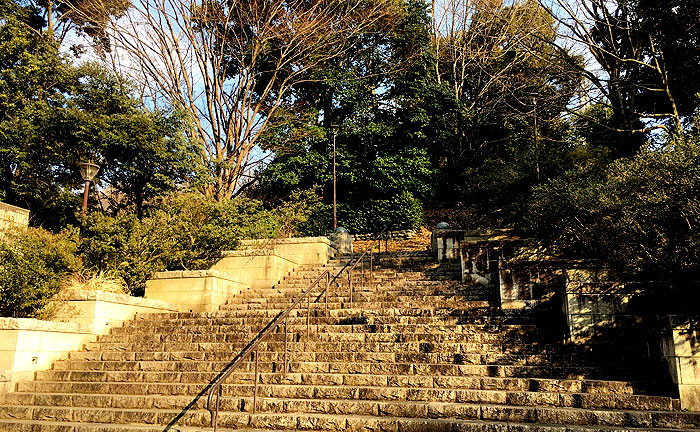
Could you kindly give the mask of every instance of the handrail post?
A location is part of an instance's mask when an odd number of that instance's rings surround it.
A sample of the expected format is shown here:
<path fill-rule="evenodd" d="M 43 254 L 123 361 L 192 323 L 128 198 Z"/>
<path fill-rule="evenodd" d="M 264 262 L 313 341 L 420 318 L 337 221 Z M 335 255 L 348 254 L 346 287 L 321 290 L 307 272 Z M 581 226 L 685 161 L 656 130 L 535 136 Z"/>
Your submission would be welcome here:
<path fill-rule="evenodd" d="M 217 390 L 217 394 L 215 406 L 216 408 L 213 414 L 212 421 L 213 431 L 216 432 L 217 428 L 218 420 L 218 413 L 220 405 L 220 402 L 222 390 L 222 386 L 220 384 Z"/>
<path fill-rule="evenodd" d="M 310 322 L 310 296 L 311 295 L 307 294 L 307 321 L 306 325 L 307 329 L 307 343 L 309 338 L 310 332 L 309 334 Z"/>
<path fill-rule="evenodd" d="M 284 325 L 284 361 L 283 366 L 285 376 L 288 372 L 288 333 L 287 318 L 285 318 Z"/>
<path fill-rule="evenodd" d="M 254 352 L 255 362 L 254 385 L 253 406 L 253 411 L 254 415 L 256 413 L 257 405 L 258 382 L 258 361 L 259 359 L 258 352 L 257 348 Z"/>
<path fill-rule="evenodd" d="M 361 278 L 362 282 L 361 282 L 364 287 L 365 282 L 364 265 L 364 257 L 362 257 L 361 260 Z"/>
<path fill-rule="evenodd" d="M 330 289 L 330 272 L 328 271 L 326 271 L 326 281 L 325 300 L 325 308 L 328 315 L 328 296 Z"/>
<path fill-rule="evenodd" d="M 353 303 L 353 287 L 352 283 L 351 274 L 352 270 L 349 270 L 348 273 L 348 282 L 350 294 L 350 305 L 352 309 Z"/>

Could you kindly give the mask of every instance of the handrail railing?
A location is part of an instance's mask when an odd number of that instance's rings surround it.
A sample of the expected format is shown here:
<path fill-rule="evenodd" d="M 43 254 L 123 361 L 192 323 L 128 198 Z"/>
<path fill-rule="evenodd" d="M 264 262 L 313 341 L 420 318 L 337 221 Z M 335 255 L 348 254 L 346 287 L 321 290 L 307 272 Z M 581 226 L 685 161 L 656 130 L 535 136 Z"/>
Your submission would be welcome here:
<path fill-rule="evenodd" d="M 375 243 L 379 241 L 379 249 L 381 253 L 381 237 L 387 229 L 386 226 L 375 238 L 368 248 L 357 258 L 350 267 L 353 257 L 332 279 L 329 270 L 322 272 L 295 300 L 285 311 L 281 312 L 261 330 L 258 334 L 234 359 L 230 367 L 226 368 L 209 390 L 207 400 L 207 408 L 211 415 L 211 425 L 216 432 L 223 383 L 238 367 L 241 363 L 252 355 L 255 361 L 253 405 L 252 410 L 256 413 L 258 378 L 258 348 L 268 335 L 278 328 L 284 320 L 284 373 L 288 373 L 287 342 L 288 338 L 287 327 L 287 319 L 292 310 L 298 306 L 303 300 L 307 299 L 307 318 L 306 323 L 308 340 L 310 324 L 310 305 L 311 299 L 310 294 L 313 288 L 318 286 L 325 276 L 326 286 L 313 301 L 317 303 L 321 296 L 325 296 L 325 306 L 327 311 L 328 292 L 330 287 L 347 268 L 348 270 L 348 280 L 350 291 L 350 304 L 353 304 L 353 292 L 351 274 L 359 262 L 362 262 L 362 279 L 364 283 L 364 259 L 369 251 L 370 257 L 370 278 L 373 272 L 372 253 Z"/>

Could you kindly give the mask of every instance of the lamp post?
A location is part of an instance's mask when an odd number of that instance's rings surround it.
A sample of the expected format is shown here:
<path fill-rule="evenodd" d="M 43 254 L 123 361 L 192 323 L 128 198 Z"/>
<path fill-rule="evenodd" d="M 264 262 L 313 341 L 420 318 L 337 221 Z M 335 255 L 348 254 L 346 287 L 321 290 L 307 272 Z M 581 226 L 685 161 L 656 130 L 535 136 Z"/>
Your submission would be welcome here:
<path fill-rule="evenodd" d="M 339 126 L 337 125 L 331 125 L 331 130 L 333 134 L 333 229 L 335 230 L 337 227 L 336 200 L 337 200 L 336 183 L 336 139 Z"/>
<path fill-rule="evenodd" d="M 85 183 L 84 188 L 83 200 L 82 213 L 83 218 L 86 213 L 90 183 L 96 175 L 100 167 L 96 164 L 88 162 L 84 162 L 79 164 L 81 175 Z"/>

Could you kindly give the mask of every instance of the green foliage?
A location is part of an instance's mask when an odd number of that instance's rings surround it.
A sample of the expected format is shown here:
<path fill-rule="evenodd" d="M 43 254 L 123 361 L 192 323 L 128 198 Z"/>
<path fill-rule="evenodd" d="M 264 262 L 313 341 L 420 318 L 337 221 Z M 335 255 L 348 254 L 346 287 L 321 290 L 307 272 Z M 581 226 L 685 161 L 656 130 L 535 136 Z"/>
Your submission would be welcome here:
<path fill-rule="evenodd" d="M 0 316 L 13 317 L 37 317 L 53 295 L 60 290 L 63 279 L 68 273 L 79 270 L 81 266 L 80 260 L 75 255 L 77 244 L 74 231 L 57 234 L 52 234 L 40 228 L 31 228 L 26 230 L 16 230 L 0 234 Z"/>
<path fill-rule="evenodd" d="M 663 150 L 645 151 L 631 158 L 620 159 L 610 164 L 604 173 L 593 165 L 584 166 L 552 181 L 539 189 L 527 215 L 527 223 L 531 233 L 546 239 L 570 256 L 598 258 L 611 263 L 632 275 L 672 281 L 700 270 L 700 198 L 697 192 L 700 188 L 700 138 L 696 135 L 687 139 L 679 138 L 672 140 Z"/>

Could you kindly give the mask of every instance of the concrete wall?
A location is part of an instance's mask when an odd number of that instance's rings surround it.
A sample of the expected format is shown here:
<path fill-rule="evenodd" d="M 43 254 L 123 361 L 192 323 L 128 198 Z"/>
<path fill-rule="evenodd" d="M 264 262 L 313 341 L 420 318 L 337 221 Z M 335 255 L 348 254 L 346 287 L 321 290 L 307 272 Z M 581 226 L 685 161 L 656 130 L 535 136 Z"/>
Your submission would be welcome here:
<path fill-rule="evenodd" d="M 76 291 L 64 293 L 58 301 L 56 322 L 22 318 L 0 318 L 0 385 L 0 391 L 13 391 L 16 381 L 33 379 L 35 371 L 50 369 L 54 361 L 66 356 L 68 352 L 81 350 L 85 343 L 95 340 L 96 336 L 107 333 L 109 329 L 131 319 L 138 313 L 148 313 L 169 312 L 177 310 L 171 305 L 123 295 L 96 291 Z"/>
<path fill-rule="evenodd" d="M 0 231 L 16 227 L 24 227 L 28 226 L 29 220 L 29 210 L 7 204 L 0 202 Z"/>
<path fill-rule="evenodd" d="M 68 352 L 80 350 L 84 344 L 94 339 L 92 329 L 88 326 L 75 323 L 60 323 L 41 321 L 33 319 L 0 318 L 0 364 L 0 391 L 12 391 L 16 382 L 20 380 L 33 379 L 35 371 L 50 369 L 54 361 L 65 356 Z"/>
<path fill-rule="evenodd" d="M 55 310 L 53 321 L 75 323 L 86 326 L 90 329 L 91 334 L 99 335 L 107 333 L 110 328 L 122 326 L 124 322 L 132 319 L 138 313 L 156 313 L 177 311 L 177 305 L 161 301 L 148 299 L 121 294 L 92 290 L 68 290 L 59 294 L 54 303 Z"/>
<path fill-rule="evenodd" d="M 158 272 L 146 283 L 145 298 L 167 302 L 176 305 L 179 311 L 210 312 L 218 310 L 221 305 L 247 287 L 249 283 L 240 282 L 229 274 L 216 270 L 205 270 L 201 271 L 174 271 Z"/>

